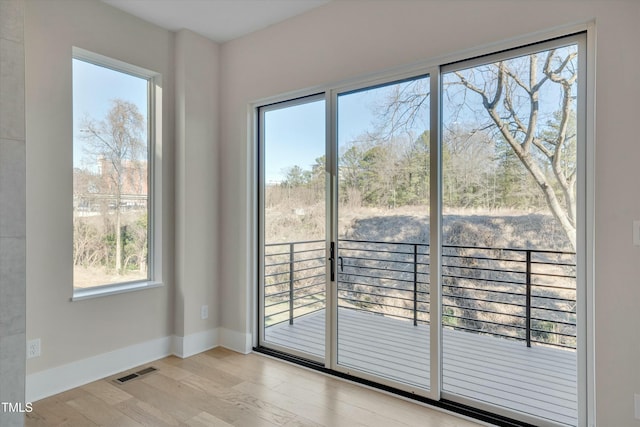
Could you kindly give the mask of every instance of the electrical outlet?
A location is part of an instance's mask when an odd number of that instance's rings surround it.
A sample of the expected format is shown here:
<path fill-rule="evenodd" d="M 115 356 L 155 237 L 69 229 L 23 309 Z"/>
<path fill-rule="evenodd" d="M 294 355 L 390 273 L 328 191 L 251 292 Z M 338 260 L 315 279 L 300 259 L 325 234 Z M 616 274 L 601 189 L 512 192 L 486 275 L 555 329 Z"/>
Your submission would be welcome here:
<path fill-rule="evenodd" d="M 38 337 L 37 339 L 31 340 L 27 342 L 27 359 L 38 357 L 41 355 L 41 341 Z"/>
<path fill-rule="evenodd" d="M 201 308 L 201 319 L 203 319 L 203 320 L 208 318 L 208 305 L 202 305 Z"/>

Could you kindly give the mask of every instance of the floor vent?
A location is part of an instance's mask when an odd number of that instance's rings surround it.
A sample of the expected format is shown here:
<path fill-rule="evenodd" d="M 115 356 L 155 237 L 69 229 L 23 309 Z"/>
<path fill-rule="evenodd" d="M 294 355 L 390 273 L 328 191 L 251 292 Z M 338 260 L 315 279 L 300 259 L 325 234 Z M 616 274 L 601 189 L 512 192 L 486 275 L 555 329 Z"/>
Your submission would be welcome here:
<path fill-rule="evenodd" d="M 124 383 L 128 381 L 132 380 L 139 377 L 139 375 L 138 375 L 134 373 L 118 378 L 115 381 L 119 383 Z"/>
<path fill-rule="evenodd" d="M 157 371 L 157 368 L 153 367 L 148 367 L 146 368 L 141 370 L 116 379 L 114 381 L 119 384 L 123 384 L 124 383 L 140 377 L 156 371 Z"/>

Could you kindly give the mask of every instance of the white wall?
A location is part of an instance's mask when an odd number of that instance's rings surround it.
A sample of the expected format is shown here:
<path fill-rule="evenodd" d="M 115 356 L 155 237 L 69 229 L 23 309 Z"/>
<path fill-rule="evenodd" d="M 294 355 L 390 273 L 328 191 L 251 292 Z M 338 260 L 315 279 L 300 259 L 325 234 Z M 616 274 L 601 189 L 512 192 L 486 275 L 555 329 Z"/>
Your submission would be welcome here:
<path fill-rule="evenodd" d="M 94 357 L 142 343 L 167 343 L 173 332 L 173 246 L 174 224 L 173 153 L 174 149 L 173 104 L 173 34 L 96 1 L 30 0 L 26 2 L 25 22 L 26 70 L 26 130 L 29 143 L 26 151 L 27 189 L 27 339 L 41 338 L 43 356 L 28 360 L 26 374 L 35 374 Z M 163 125 L 161 154 L 163 166 L 163 206 L 162 210 L 163 258 L 162 267 L 163 287 L 141 291 L 71 302 L 72 286 L 72 87 L 71 68 L 72 45 L 160 73 L 162 77 Z"/>
<path fill-rule="evenodd" d="M 217 200 L 219 184 L 217 173 L 218 158 L 217 153 L 219 129 L 218 123 L 219 79 L 219 45 L 188 30 L 181 30 L 176 35 L 175 49 L 176 137 L 175 161 L 176 167 L 176 249 L 175 334 L 182 338 L 177 341 L 176 353 L 183 356 L 212 347 L 218 343 L 219 309 L 217 280 L 218 274 L 218 262 L 216 254 L 218 227 Z M 207 319 L 201 319 L 201 307 L 207 304 L 209 313 Z"/>
<path fill-rule="evenodd" d="M 640 426 L 640 420 L 634 420 L 633 393 L 640 393 L 640 335 L 635 331 L 640 323 L 640 249 L 632 247 L 631 222 L 640 217 L 640 197 L 635 197 L 640 176 L 637 160 L 640 156 L 637 133 L 640 59 L 640 1 L 505 1 L 501 0 L 419 1 L 372 1 L 337 1 L 285 22 L 223 45 L 221 51 L 222 73 L 220 174 L 218 181 L 235 184 L 220 186 L 220 230 L 222 326 L 240 336 L 248 336 L 252 326 L 250 297 L 255 285 L 249 274 L 251 263 L 251 194 L 239 190 L 250 188 L 251 167 L 247 128 L 247 107 L 250 102 L 265 97 L 324 84 L 490 44 L 562 26 L 595 20 L 597 33 L 596 82 L 597 93 L 595 226 L 596 230 L 595 292 L 597 419 L 599 426 Z"/>

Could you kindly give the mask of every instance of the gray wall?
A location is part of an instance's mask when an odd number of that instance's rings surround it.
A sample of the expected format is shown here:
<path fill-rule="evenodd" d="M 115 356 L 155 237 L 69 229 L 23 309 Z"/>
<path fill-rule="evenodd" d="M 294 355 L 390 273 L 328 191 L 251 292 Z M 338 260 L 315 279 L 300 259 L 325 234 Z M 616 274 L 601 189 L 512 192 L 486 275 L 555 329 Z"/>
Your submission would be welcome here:
<path fill-rule="evenodd" d="M 25 342 L 26 316 L 25 305 L 26 293 L 25 246 L 25 204 L 26 182 L 25 174 L 24 65 L 24 0 L 0 0 L 0 402 L 24 403 L 25 393 Z M 0 427 L 23 426 L 24 415 L 18 412 L 14 413 L 3 412 L 0 407 Z"/>

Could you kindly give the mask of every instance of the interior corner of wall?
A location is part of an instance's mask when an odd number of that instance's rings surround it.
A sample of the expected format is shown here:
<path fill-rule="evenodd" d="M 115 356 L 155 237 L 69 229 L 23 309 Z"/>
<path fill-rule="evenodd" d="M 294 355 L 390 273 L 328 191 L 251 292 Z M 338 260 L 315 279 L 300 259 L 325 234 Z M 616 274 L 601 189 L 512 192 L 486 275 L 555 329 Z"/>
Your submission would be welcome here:
<path fill-rule="evenodd" d="M 242 354 L 249 354 L 252 350 L 252 336 L 250 333 L 246 333 L 240 332 L 225 328 L 220 328 L 220 346 Z"/>
<path fill-rule="evenodd" d="M 176 356 L 184 359 L 219 346 L 220 338 L 219 328 L 215 328 L 183 336 L 174 336 L 172 344 L 172 353 Z"/>

